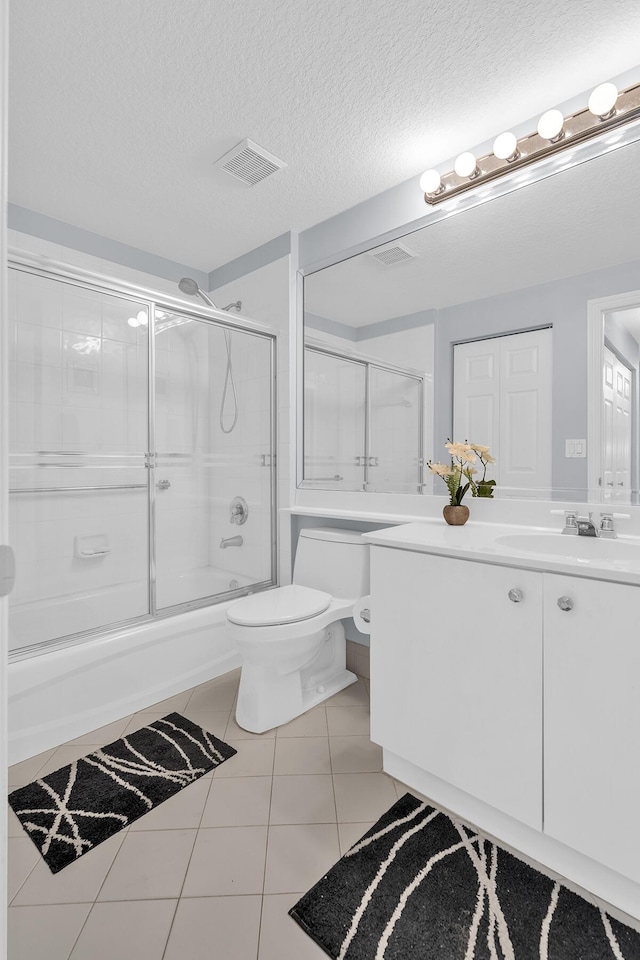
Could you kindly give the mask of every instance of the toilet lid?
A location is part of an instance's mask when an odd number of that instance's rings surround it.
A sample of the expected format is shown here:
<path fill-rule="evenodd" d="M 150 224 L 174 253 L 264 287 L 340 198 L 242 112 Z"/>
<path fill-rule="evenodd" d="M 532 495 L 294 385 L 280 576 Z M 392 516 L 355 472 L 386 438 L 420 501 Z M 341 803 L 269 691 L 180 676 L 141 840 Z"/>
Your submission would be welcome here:
<path fill-rule="evenodd" d="M 330 605 L 332 598 L 330 594 L 311 588 L 299 585 L 289 585 L 249 596 L 233 604 L 227 611 L 228 619 L 234 623 L 247 626 L 273 625 L 289 623 L 310 618 L 326 610 Z"/>

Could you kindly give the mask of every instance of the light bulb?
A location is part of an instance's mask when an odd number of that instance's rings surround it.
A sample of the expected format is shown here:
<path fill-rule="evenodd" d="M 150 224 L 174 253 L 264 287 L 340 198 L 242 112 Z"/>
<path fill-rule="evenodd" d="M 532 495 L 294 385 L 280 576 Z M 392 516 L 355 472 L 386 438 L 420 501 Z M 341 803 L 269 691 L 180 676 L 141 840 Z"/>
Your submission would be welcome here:
<path fill-rule="evenodd" d="M 458 177 L 470 179 L 478 175 L 480 171 L 477 165 L 476 158 L 474 154 L 470 152 L 465 152 L 458 156 L 454 165 L 454 170 Z"/>
<path fill-rule="evenodd" d="M 434 194 L 441 188 L 441 177 L 438 171 L 434 169 L 429 169 L 423 173 L 420 179 L 420 189 L 427 194 Z"/>
<path fill-rule="evenodd" d="M 618 88 L 612 83 L 608 82 L 600 85 L 594 89 L 589 98 L 588 105 L 588 109 L 593 115 L 602 119 L 607 119 L 613 114 L 618 95 Z"/>
<path fill-rule="evenodd" d="M 564 118 L 560 110 L 556 109 L 552 109 L 547 111 L 540 117 L 537 128 L 538 135 L 543 139 L 554 142 L 560 139 L 564 136 L 564 128 L 563 130 Z"/>
<path fill-rule="evenodd" d="M 128 321 L 128 325 L 134 328 L 139 327 L 140 323 L 137 317 L 129 317 L 127 323 Z"/>
<path fill-rule="evenodd" d="M 144 326 L 148 326 L 148 316 L 146 310 L 142 310 L 138 312 L 137 317 L 138 325 Z"/>
<path fill-rule="evenodd" d="M 509 132 L 504 132 L 497 136 L 493 145 L 493 152 L 497 159 L 508 161 L 512 161 L 518 158 L 519 154 L 517 146 L 517 139 L 513 133 Z"/>

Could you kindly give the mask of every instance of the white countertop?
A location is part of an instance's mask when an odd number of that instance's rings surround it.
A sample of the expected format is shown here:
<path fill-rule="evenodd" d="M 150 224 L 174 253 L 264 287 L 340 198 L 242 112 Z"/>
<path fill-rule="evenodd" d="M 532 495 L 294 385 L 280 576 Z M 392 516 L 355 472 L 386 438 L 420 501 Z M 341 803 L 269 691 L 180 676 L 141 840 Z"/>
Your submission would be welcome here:
<path fill-rule="evenodd" d="M 398 525 L 362 535 L 366 540 L 375 545 L 509 566 L 629 584 L 640 585 L 640 538 L 619 535 L 616 539 L 604 539 L 579 536 L 563 536 L 558 526 L 545 528 L 475 522 L 471 520 L 463 526 L 449 526 L 440 518 Z M 528 537 L 537 549 L 529 551 L 526 547 Z M 545 552 L 548 541 L 550 552 Z"/>

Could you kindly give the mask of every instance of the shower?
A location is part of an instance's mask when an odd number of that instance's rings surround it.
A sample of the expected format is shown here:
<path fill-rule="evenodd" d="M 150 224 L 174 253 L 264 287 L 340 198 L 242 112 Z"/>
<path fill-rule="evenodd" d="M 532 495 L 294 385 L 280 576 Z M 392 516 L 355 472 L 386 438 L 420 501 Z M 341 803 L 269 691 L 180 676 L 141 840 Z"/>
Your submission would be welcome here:
<path fill-rule="evenodd" d="M 223 328 L 227 358 L 224 384 L 219 415 L 219 424 L 223 433 L 230 434 L 234 429 L 237 423 L 239 410 L 238 405 L 238 399 L 234 379 L 231 355 L 231 349 L 230 330 Z M 214 309 L 222 309 L 228 311 L 234 309 L 240 312 L 242 308 L 242 301 L 238 300 L 229 304 L 222 308 L 218 308 L 209 296 L 201 290 L 198 284 L 194 279 L 187 277 L 182 277 L 178 284 L 180 291 L 190 296 L 199 296 L 206 303 Z M 233 398 L 233 419 L 230 427 L 224 427 L 224 414 L 229 386 L 230 384 Z"/>

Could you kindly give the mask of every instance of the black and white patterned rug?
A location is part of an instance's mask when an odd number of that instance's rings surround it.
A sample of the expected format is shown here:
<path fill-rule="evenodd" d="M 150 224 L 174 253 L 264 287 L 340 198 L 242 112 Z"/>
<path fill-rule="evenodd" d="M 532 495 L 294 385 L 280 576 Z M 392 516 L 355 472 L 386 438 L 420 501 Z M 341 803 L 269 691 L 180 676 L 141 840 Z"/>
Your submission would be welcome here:
<path fill-rule="evenodd" d="M 406 793 L 289 912 L 311 938 L 334 960 L 640 960 L 640 934 L 525 863 L 463 824 Z"/>
<path fill-rule="evenodd" d="M 9 796 L 9 803 L 54 874 L 170 797 L 236 753 L 235 749 L 177 713 L 172 713 L 48 775 L 14 791 Z"/>

